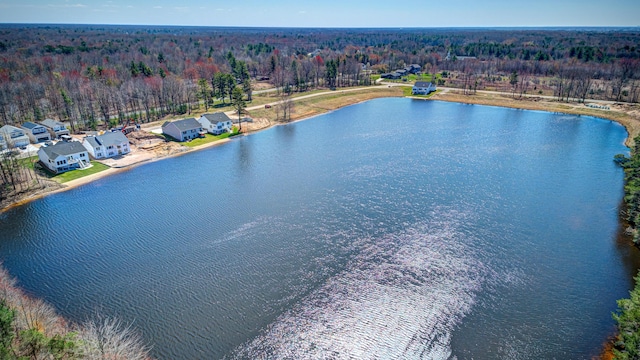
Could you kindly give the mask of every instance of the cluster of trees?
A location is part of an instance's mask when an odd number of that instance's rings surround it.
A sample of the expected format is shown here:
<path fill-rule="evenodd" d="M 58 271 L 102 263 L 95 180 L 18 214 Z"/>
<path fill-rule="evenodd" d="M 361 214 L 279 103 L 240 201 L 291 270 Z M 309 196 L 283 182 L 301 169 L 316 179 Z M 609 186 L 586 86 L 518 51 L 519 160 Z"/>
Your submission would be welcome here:
<path fill-rule="evenodd" d="M 636 230 L 640 224 L 640 136 L 635 138 L 635 144 L 630 157 L 628 157 L 623 154 L 619 154 L 614 157 L 614 161 L 620 165 L 625 171 L 624 201 L 626 206 L 625 215 L 625 219 L 631 226 L 634 229 L 633 240 L 636 245 L 640 245 L 640 232 Z"/>
<path fill-rule="evenodd" d="M 634 289 L 630 293 L 630 298 L 618 300 L 618 311 L 613 316 L 617 324 L 618 335 L 613 350 L 615 359 L 623 360 L 640 359 L 640 275 L 635 278 L 636 282 Z"/>
<path fill-rule="evenodd" d="M 15 286 L 15 280 L 10 277 L 4 269 L 0 269 L 0 359 L 33 359 L 65 359 L 69 360 L 78 359 L 121 359 L 144 360 L 150 359 L 148 349 L 142 342 L 138 334 L 129 327 L 122 325 L 119 321 L 107 318 L 88 322 L 82 325 L 70 325 L 55 313 L 52 307 L 40 300 L 29 298 Z"/>
<path fill-rule="evenodd" d="M 618 334 L 613 350 L 615 359 L 640 359 L 640 274 L 635 279 L 636 281 L 635 286 L 630 293 L 630 298 L 618 300 L 618 311 L 613 315 L 617 325 Z M 636 245 L 640 245 L 640 234 L 637 229 L 640 224 L 640 136 L 635 138 L 635 144 L 630 157 L 620 154 L 616 155 L 614 160 L 623 167 L 625 174 L 625 194 L 624 199 L 626 206 L 626 218 L 633 230 L 633 240 Z"/>
<path fill-rule="evenodd" d="M 32 191 L 43 187 L 40 177 L 36 175 L 34 165 L 30 159 L 22 159 L 18 157 L 18 151 L 10 151 L 0 154 L 0 203 L 9 197 L 9 194 L 19 194 Z"/>
<path fill-rule="evenodd" d="M 420 64 L 427 73 L 435 73 L 443 70 L 462 75 L 446 79 L 446 85 L 478 89 L 495 87 L 501 83 L 506 92 L 517 86 L 519 92 L 553 89 L 559 99 L 582 99 L 592 97 L 638 102 L 640 34 L 636 29 L 575 30 L 415 29 L 278 29 L 53 25 L 1 25 L 0 30 L 0 123 L 20 123 L 27 120 L 38 121 L 47 116 L 70 122 L 72 129 L 93 128 L 105 120 L 119 121 L 132 117 L 139 121 L 155 120 L 169 114 L 186 114 L 201 106 L 207 110 L 214 102 L 232 98 L 233 87 L 241 87 L 247 100 L 251 99 L 251 81 L 267 79 L 280 91 L 287 93 L 321 87 L 340 87 L 371 84 L 370 74 L 391 71 L 413 63 Z M 521 82 L 511 86 L 508 76 L 516 72 Z"/>

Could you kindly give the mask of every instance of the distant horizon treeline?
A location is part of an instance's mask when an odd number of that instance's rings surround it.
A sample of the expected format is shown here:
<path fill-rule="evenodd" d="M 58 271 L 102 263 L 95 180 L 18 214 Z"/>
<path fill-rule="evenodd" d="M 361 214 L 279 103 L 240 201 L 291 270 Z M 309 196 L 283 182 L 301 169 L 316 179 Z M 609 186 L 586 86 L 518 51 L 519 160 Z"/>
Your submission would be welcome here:
<path fill-rule="evenodd" d="M 95 127 L 104 120 L 118 122 L 131 118 L 141 122 L 151 121 L 167 115 L 189 114 L 202 106 L 206 109 L 217 101 L 223 102 L 234 87 L 240 86 L 249 100 L 256 80 L 267 80 L 274 86 L 287 93 L 322 87 L 331 88 L 371 84 L 371 75 L 392 71 L 411 64 L 420 64 L 425 73 L 456 72 L 456 78 L 447 79 L 445 85 L 472 89 L 497 88 L 506 84 L 521 94 L 534 89 L 552 89 L 559 100 L 592 98 L 637 102 L 640 92 L 640 32 L 636 30 L 489 29 L 285 29 L 65 25 L 0 25 L 0 124 L 19 124 L 25 121 L 38 121 L 50 117 L 69 122 L 73 130 Z"/>

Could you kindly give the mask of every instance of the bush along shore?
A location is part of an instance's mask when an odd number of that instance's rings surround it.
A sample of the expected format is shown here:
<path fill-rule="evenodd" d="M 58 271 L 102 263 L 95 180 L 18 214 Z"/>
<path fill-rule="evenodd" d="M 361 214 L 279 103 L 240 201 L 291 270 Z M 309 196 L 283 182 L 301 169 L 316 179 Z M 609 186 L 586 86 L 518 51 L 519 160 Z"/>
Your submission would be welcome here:
<path fill-rule="evenodd" d="M 148 349 L 134 330 L 115 319 L 103 318 L 88 321 L 81 325 L 69 323 L 55 313 L 53 308 L 41 300 L 31 298 L 17 287 L 15 281 L 4 269 L 0 268 L 0 359 L 16 360 L 21 359 L 122 359 L 145 360 L 150 359 Z"/>
<path fill-rule="evenodd" d="M 630 225 L 626 232 L 633 234 L 633 241 L 638 247 L 640 244 L 640 234 L 638 230 L 638 225 L 640 225 L 640 144 L 637 142 L 640 141 L 640 135 L 634 139 L 634 145 L 629 158 L 623 154 L 619 154 L 614 157 L 614 161 L 620 165 L 624 169 L 625 173 L 624 200 L 627 209 L 622 212 L 623 217 Z"/>
<path fill-rule="evenodd" d="M 614 341 L 612 350 L 614 359 L 640 359 L 640 275 L 635 278 L 635 287 L 631 290 L 629 299 L 622 299 L 617 301 L 618 311 L 612 315 L 617 324 L 618 333 Z M 638 227 L 640 223 L 640 135 L 635 140 L 635 144 L 631 151 L 630 157 L 620 154 L 616 155 L 614 159 L 625 171 L 625 194 L 624 199 L 627 210 L 622 213 L 623 217 L 630 225 L 627 231 L 633 235 L 633 241 L 636 246 L 640 246 L 640 234 Z"/>

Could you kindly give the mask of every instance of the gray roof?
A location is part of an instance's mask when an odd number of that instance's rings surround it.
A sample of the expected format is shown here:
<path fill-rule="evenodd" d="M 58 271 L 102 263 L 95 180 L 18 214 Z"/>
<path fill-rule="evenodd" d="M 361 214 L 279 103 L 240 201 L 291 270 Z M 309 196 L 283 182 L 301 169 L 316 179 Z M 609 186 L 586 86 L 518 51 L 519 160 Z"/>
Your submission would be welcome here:
<path fill-rule="evenodd" d="M 95 148 L 99 146 L 101 146 L 101 144 L 98 144 L 97 140 L 96 142 L 96 136 L 89 136 L 84 139 L 84 140 L 88 142 L 91 146 L 91 147 Z"/>
<path fill-rule="evenodd" d="M 86 152 L 86 150 L 80 142 L 74 141 L 68 142 L 59 142 L 54 145 L 41 147 L 41 148 L 47 155 L 51 160 L 59 156 L 63 156 Z"/>
<path fill-rule="evenodd" d="M 117 145 L 127 141 L 128 144 L 128 139 L 121 131 L 117 131 L 115 132 L 108 132 L 104 134 L 99 136 L 100 141 L 105 145 L 107 146 L 112 145 Z"/>
<path fill-rule="evenodd" d="M 207 114 L 203 114 L 202 116 L 209 120 L 212 123 L 224 122 L 231 121 L 231 120 L 225 113 L 221 112 L 215 112 L 217 113 Z"/>
<path fill-rule="evenodd" d="M 119 145 L 125 142 L 129 142 L 127 137 L 120 131 L 113 132 L 108 132 L 98 136 L 89 136 L 84 139 L 94 148 L 98 146 L 114 146 Z"/>
<path fill-rule="evenodd" d="M 23 133 L 24 135 L 24 130 L 20 128 L 10 125 L 5 125 L 0 128 L 0 131 L 9 133 L 17 130 Z M 24 136 L 26 136 L 25 134 Z"/>
<path fill-rule="evenodd" d="M 61 125 L 66 127 L 67 126 L 63 123 L 52 119 L 46 119 L 40 122 L 40 124 L 49 128 L 52 128 L 56 126 L 60 126 Z"/>
<path fill-rule="evenodd" d="M 200 123 L 194 118 L 188 118 L 186 119 L 178 120 L 170 123 L 175 125 L 180 131 L 185 131 L 193 129 L 198 129 L 202 127 Z M 165 122 L 162 126 L 163 128 L 167 126 L 170 122 Z"/>
<path fill-rule="evenodd" d="M 34 127 L 43 126 L 32 122 L 26 122 L 22 124 L 22 126 L 23 128 L 30 129 L 30 130 L 36 128 Z"/>
<path fill-rule="evenodd" d="M 415 83 L 414 87 L 429 87 L 433 84 L 430 82 L 419 81 Z"/>

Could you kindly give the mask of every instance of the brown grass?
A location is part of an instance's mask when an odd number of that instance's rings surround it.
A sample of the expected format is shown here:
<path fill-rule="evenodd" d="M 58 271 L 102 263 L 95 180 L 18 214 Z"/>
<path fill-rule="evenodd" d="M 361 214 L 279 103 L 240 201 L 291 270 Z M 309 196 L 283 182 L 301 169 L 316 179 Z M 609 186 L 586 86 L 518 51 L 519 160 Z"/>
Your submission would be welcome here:
<path fill-rule="evenodd" d="M 580 103 L 572 103 L 560 102 L 549 99 L 538 97 L 525 97 L 521 99 L 515 99 L 508 96 L 495 93 L 479 93 L 475 95 L 465 95 L 455 91 L 449 91 L 435 94 L 431 99 L 474 104 L 489 105 L 522 109 L 537 110 L 598 117 L 618 122 L 626 128 L 629 134 L 626 144 L 628 146 L 632 146 L 634 142 L 634 138 L 640 134 L 640 105 L 636 104 L 617 104 L 609 105 L 611 110 L 606 110 L 589 108 Z"/>
<path fill-rule="evenodd" d="M 326 113 L 340 108 L 346 106 L 377 98 L 386 97 L 398 97 L 402 96 L 402 89 L 398 87 L 385 88 L 379 87 L 367 89 L 361 91 L 345 92 L 338 90 L 333 93 L 328 95 L 299 100 L 295 100 L 293 104 L 293 109 L 291 113 L 291 121 L 294 121 Z M 278 123 L 276 116 L 276 105 L 269 109 L 261 109 L 249 111 L 249 115 L 254 118 L 265 119 L 272 124 Z"/>

